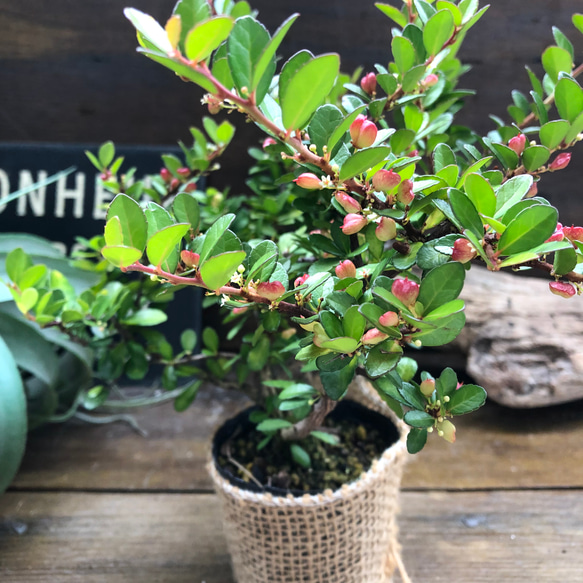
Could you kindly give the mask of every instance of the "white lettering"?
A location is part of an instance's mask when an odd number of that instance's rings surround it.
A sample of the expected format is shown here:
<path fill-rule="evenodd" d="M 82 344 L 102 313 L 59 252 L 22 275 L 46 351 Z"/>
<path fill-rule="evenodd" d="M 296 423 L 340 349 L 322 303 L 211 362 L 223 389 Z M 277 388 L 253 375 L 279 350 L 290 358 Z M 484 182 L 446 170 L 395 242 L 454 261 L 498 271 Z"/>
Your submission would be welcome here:
<path fill-rule="evenodd" d="M 65 208 L 66 200 L 70 199 L 74 200 L 74 205 L 73 216 L 80 219 L 83 215 L 83 209 L 85 185 L 85 174 L 80 172 L 75 174 L 75 189 L 66 189 L 67 176 L 63 176 L 58 179 L 56 188 L 55 217 L 62 218 L 65 216 Z"/>
<path fill-rule="evenodd" d="M 29 200 L 32 211 L 35 216 L 45 216 L 45 211 L 46 185 L 30 192 L 26 195 L 20 197 L 17 202 L 17 216 L 25 216 L 27 212 L 27 200 Z M 27 170 L 21 170 L 19 174 L 19 190 L 30 187 L 35 183 L 31 172 Z M 47 177 L 47 172 L 41 169 L 38 173 L 37 182 L 44 181 Z"/>
<path fill-rule="evenodd" d="M 98 220 L 104 220 L 106 217 L 108 203 L 112 200 L 113 194 L 105 189 L 99 175 L 95 174 L 95 194 L 93 208 L 93 219 Z"/>
<path fill-rule="evenodd" d="M 8 197 L 10 193 L 10 183 L 8 175 L 4 170 L 0 169 L 0 201 Z M 6 204 L 0 204 L 0 214 L 6 209 Z"/>

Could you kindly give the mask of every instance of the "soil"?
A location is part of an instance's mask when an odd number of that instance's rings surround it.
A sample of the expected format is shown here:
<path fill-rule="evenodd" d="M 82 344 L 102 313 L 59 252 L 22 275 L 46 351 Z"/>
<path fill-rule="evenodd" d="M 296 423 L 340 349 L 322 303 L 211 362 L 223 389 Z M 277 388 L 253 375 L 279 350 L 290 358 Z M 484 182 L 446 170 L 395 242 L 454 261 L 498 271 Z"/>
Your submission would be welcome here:
<path fill-rule="evenodd" d="M 313 437 L 297 442 L 309 455 L 312 467 L 304 468 L 294 461 L 290 452 L 290 442 L 286 442 L 277 434 L 264 449 L 257 451 L 257 446 L 264 438 L 264 434 L 257 432 L 250 423 L 245 427 L 239 426 L 232 437 L 221 445 L 217 458 L 219 467 L 248 484 L 254 491 L 259 486 L 301 492 L 314 492 L 329 489 L 336 490 L 344 484 L 355 480 L 370 468 L 374 459 L 379 457 L 396 439 L 396 430 L 389 420 L 379 414 L 382 424 L 375 418 L 360 419 L 356 424 L 353 419 L 336 419 L 330 415 L 325 422 L 325 430 L 339 437 L 339 444 L 331 445 Z"/>

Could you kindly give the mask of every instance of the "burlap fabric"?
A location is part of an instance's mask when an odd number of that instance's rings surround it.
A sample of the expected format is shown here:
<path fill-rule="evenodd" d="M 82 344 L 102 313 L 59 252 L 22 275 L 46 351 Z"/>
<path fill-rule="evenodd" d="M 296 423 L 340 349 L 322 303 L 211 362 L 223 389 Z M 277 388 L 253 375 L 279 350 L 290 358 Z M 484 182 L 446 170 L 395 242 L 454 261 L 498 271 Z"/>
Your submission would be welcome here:
<path fill-rule="evenodd" d="M 277 497 L 267 493 L 256 493 L 233 486 L 218 473 L 213 463 L 209 464 L 210 473 L 221 502 L 225 531 L 237 583 L 389 583 L 396 566 L 400 564 L 396 517 L 398 510 L 398 497 L 403 467 L 406 459 L 406 425 L 396 418 L 370 387 L 360 382 L 351 392 L 351 398 L 390 417 L 399 429 L 400 439 L 387 450 L 360 479 L 333 492 L 329 490 L 317 495 Z"/>

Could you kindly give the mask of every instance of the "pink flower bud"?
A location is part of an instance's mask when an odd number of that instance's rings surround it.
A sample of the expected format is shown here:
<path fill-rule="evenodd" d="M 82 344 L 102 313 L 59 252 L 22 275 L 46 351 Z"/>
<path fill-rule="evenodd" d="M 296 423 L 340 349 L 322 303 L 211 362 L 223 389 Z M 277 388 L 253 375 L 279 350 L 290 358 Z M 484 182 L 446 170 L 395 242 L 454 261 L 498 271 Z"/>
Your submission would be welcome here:
<path fill-rule="evenodd" d="M 353 145 L 357 148 L 365 148 L 371 146 L 375 141 L 377 136 L 378 130 L 375 124 L 367 119 L 364 115 L 359 115 L 352 123 L 350 126 L 350 133 Z"/>
<path fill-rule="evenodd" d="M 576 289 L 571 283 L 556 281 L 549 283 L 549 288 L 552 293 L 560 296 L 564 298 L 570 298 L 576 294 Z"/>
<path fill-rule="evenodd" d="M 300 187 L 307 190 L 311 190 L 322 189 L 322 185 L 321 181 L 315 174 L 311 173 L 302 173 L 293 181 Z"/>
<path fill-rule="evenodd" d="M 294 287 L 298 287 L 304 284 L 309 277 L 309 274 L 305 273 L 303 275 L 296 278 L 294 282 Z"/>
<path fill-rule="evenodd" d="M 422 84 L 423 88 L 429 88 L 433 86 L 439 81 L 439 77 L 435 74 L 429 74 L 423 79 Z"/>
<path fill-rule="evenodd" d="M 376 236 L 379 240 L 384 242 L 390 240 L 395 239 L 397 233 L 397 229 L 396 224 L 394 220 L 388 217 L 381 217 L 377 227 L 376 226 L 375 232 Z"/>
<path fill-rule="evenodd" d="M 564 236 L 572 242 L 576 241 L 583 242 L 583 227 L 577 226 L 572 226 L 570 227 L 563 227 L 562 229 Z"/>
<path fill-rule="evenodd" d="M 426 379 L 420 383 L 420 389 L 424 396 L 429 397 L 432 395 L 435 389 L 435 380 L 433 379 Z"/>
<path fill-rule="evenodd" d="M 191 268 L 198 266 L 200 258 L 200 254 L 187 250 L 181 250 L 181 259 L 183 263 L 187 266 Z"/>
<path fill-rule="evenodd" d="M 404 205 L 407 206 L 412 202 L 415 196 L 413 192 L 413 180 L 404 180 L 399 186 L 397 193 L 397 200 Z"/>
<path fill-rule="evenodd" d="M 400 184 L 401 180 L 400 175 L 395 172 L 391 170 L 387 170 L 381 169 L 375 173 L 372 179 L 373 188 L 377 191 L 381 191 L 387 193 L 396 188 Z"/>
<path fill-rule="evenodd" d="M 195 191 L 197 186 L 196 182 L 191 182 L 187 184 L 186 184 L 184 188 L 185 191 L 187 192 L 191 192 Z"/>
<path fill-rule="evenodd" d="M 176 190 L 180 185 L 180 180 L 177 178 L 173 178 L 170 182 L 170 189 L 172 190 Z"/>
<path fill-rule="evenodd" d="M 356 268 L 353 262 L 349 260 L 344 260 L 335 268 L 335 272 L 338 278 L 343 279 L 348 278 L 352 278 L 356 277 Z"/>
<path fill-rule="evenodd" d="M 416 149 L 415 149 L 411 151 L 407 154 L 407 157 L 412 158 L 413 158 L 419 155 L 419 151 Z"/>
<path fill-rule="evenodd" d="M 360 85 L 363 91 L 371 96 L 375 93 L 377 84 L 376 73 L 370 72 L 364 76 L 361 80 Z"/>
<path fill-rule="evenodd" d="M 278 281 L 272 282 L 264 282 L 260 283 L 257 287 L 257 294 L 262 297 L 272 301 L 277 299 L 285 293 L 285 289 L 282 283 Z"/>
<path fill-rule="evenodd" d="M 563 231 L 563 227 L 561 223 L 558 223 L 556 228 L 553 234 L 546 242 L 562 241 L 565 237 L 565 235 Z"/>
<path fill-rule="evenodd" d="M 350 213 L 345 216 L 341 229 L 345 235 L 349 235 L 356 234 L 366 226 L 368 222 L 366 218 L 360 214 Z"/>
<path fill-rule="evenodd" d="M 248 311 L 248 307 L 240 307 L 238 308 L 233 308 L 232 312 L 235 314 L 242 314 Z"/>
<path fill-rule="evenodd" d="M 419 294 L 419 284 L 406 278 L 394 280 L 391 288 L 392 294 L 404 304 L 409 307 L 412 307 L 415 303 Z"/>
<path fill-rule="evenodd" d="M 555 171 L 563 169 L 568 166 L 571 158 L 571 153 L 564 152 L 561 153 L 550 163 L 549 168 L 550 171 Z"/>
<path fill-rule="evenodd" d="M 510 139 L 508 143 L 508 147 L 513 150 L 516 154 L 520 156 L 524 150 L 526 146 L 526 137 L 524 134 L 520 134 Z"/>
<path fill-rule="evenodd" d="M 462 263 L 465 263 L 475 258 L 477 254 L 477 252 L 473 245 L 467 239 L 463 238 L 459 238 L 454 242 L 452 256 L 452 260 Z"/>
<path fill-rule="evenodd" d="M 380 343 L 390 337 L 376 328 L 372 328 L 365 333 L 361 338 L 361 343 L 365 345 L 375 345 Z"/>
<path fill-rule="evenodd" d="M 276 140 L 270 137 L 268 137 L 263 141 L 262 146 L 262 148 L 265 149 L 270 146 L 275 145 L 277 144 Z"/>
<path fill-rule="evenodd" d="M 381 315 L 379 319 L 379 324 L 384 327 L 394 327 L 398 326 L 399 322 L 399 317 L 397 313 L 392 311 L 388 311 Z"/>
<path fill-rule="evenodd" d="M 166 168 L 162 168 L 160 171 L 160 175 L 165 182 L 170 182 L 172 179 L 172 175 L 168 169 Z"/>
<path fill-rule="evenodd" d="M 359 213 L 362 209 L 360 203 L 355 199 L 349 195 L 341 191 L 337 191 L 334 196 L 336 200 L 344 210 L 348 213 Z"/>
<path fill-rule="evenodd" d="M 107 170 L 100 174 L 100 178 L 104 183 L 112 178 L 112 174 L 110 170 L 109 169 L 105 169 Z"/>
<path fill-rule="evenodd" d="M 456 429 L 453 423 L 448 420 L 444 420 L 437 423 L 437 429 L 438 435 L 450 443 L 454 443 L 456 438 Z"/>
<path fill-rule="evenodd" d="M 212 115 L 216 115 L 221 111 L 223 102 L 218 98 L 213 95 L 207 94 L 206 101 L 209 113 Z"/>
<path fill-rule="evenodd" d="M 183 167 L 179 168 L 176 171 L 177 174 L 182 177 L 186 177 L 190 176 L 191 172 L 189 168 Z"/>

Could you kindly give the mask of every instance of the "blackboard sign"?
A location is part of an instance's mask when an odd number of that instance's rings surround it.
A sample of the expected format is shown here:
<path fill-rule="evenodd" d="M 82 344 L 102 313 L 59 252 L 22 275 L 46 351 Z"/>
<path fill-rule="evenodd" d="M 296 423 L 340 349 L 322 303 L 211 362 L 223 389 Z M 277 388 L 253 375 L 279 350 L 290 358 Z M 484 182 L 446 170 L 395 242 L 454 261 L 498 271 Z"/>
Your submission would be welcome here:
<path fill-rule="evenodd" d="M 86 149 L 97 154 L 98 145 L 41 144 L 22 144 L 0 143 L 0 232 L 27 232 L 46 238 L 66 252 L 73 250 L 77 236 L 88 238 L 103 232 L 107 206 L 113 195 L 103 187 L 99 178 L 99 172 L 91 163 L 85 154 Z M 179 292 L 168 308 L 169 322 L 161 327 L 175 346 L 178 340 L 180 332 L 187 327 L 200 328 L 201 306 L 199 290 L 187 289 Z M 137 169 L 135 176 L 139 178 L 158 172 L 163 165 L 161 153 L 179 153 L 179 148 L 131 146 L 116 147 L 116 156 L 125 156 L 122 171 L 133 167 Z M 71 167 L 73 171 L 59 178 L 56 182 L 39 188 L 6 204 L 1 203 L 11 193 L 29 186 Z"/>

